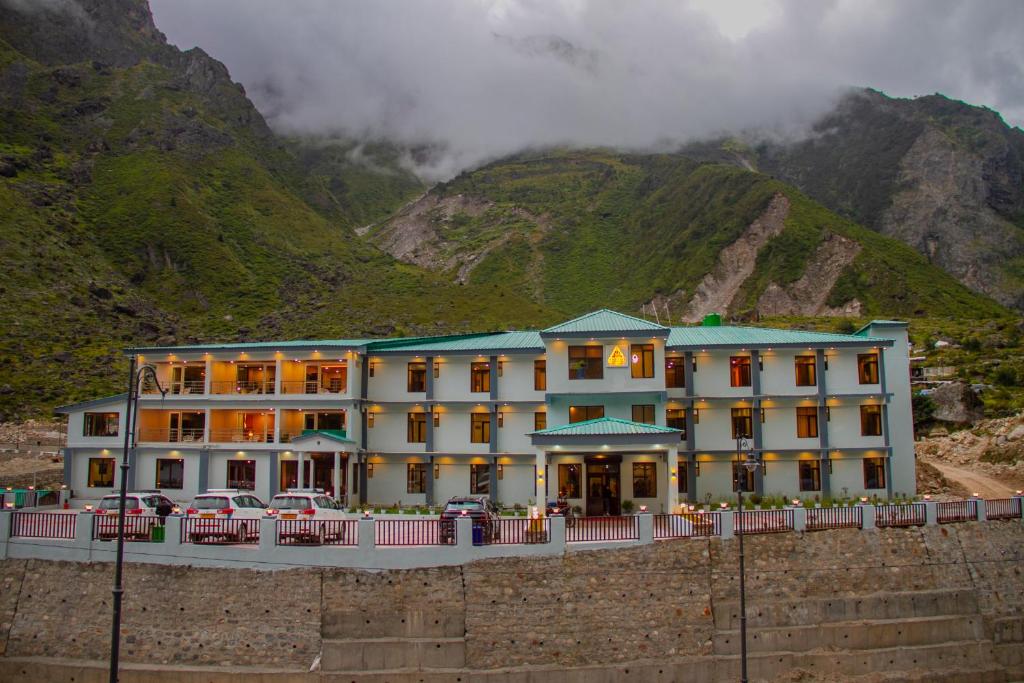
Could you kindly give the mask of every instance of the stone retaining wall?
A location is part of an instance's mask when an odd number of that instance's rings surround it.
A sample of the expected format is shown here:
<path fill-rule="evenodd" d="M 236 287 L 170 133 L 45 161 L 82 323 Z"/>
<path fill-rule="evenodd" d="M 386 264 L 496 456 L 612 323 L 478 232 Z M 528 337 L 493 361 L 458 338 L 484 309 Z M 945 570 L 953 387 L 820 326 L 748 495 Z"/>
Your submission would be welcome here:
<path fill-rule="evenodd" d="M 714 654 L 715 639 L 733 627 L 738 594 L 736 540 L 686 539 L 616 550 L 582 551 L 555 557 L 490 559 L 463 566 L 376 572 L 334 568 L 263 571 L 127 564 L 122 660 L 131 663 L 215 667 L 211 673 L 239 666 L 307 673 L 320 652 L 323 640 L 370 639 L 386 636 L 465 638 L 464 670 L 489 671 L 520 667 L 621 667 L 633 662 L 661 662 L 674 667 L 684 660 L 705 661 Z M 800 602 L 842 597 L 844 610 L 856 610 L 858 597 L 910 591 L 949 591 L 984 619 L 986 648 L 995 643 L 1005 661 L 1019 660 L 1023 644 L 1018 637 L 1024 612 L 1024 524 L 1011 521 L 906 529 L 852 530 L 746 536 L 748 612 L 770 621 L 772 612 L 797 615 Z M 112 565 L 34 560 L 0 561 L 0 665 L 41 656 L 104 661 L 109 645 Z M 808 609 L 806 625 L 815 626 L 814 610 Z M 890 619 L 893 615 L 880 613 L 865 618 Z M 791 613 L 778 603 L 793 600 Z"/>

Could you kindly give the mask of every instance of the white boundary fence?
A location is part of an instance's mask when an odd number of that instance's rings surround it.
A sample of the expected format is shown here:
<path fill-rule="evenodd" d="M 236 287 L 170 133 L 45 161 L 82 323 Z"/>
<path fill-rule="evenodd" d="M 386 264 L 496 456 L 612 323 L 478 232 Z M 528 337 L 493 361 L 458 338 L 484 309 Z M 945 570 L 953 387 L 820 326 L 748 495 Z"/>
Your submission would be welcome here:
<path fill-rule="evenodd" d="M 501 532 L 488 536 L 474 529 L 472 518 L 455 519 L 454 539 L 420 544 L 418 534 L 409 535 L 408 541 L 396 542 L 394 534 L 382 536 L 382 528 L 404 524 L 403 520 L 363 518 L 344 521 L 346 532 L 337 542 L 317 543 L 315 537 L 304 543 L 283 542 L 279 520 L 268 518 L 255 520 L 259 529 L 234 543 L 191 542 L 183 535 L 184 517 L 168 516 L 160 541 L 141 543 L 142 537 L 125 543 L 125 557 L 129 562 L 266 569 L 330 566 L 370 569 L 396 569 L 456 565 L 487 558 L 521 556 L 558 556 L 567 552 L 627 547 L 664 541 L 710 537 L 733 538 L 737 530 L 736 514 L 732 509 L 667 515 L 639 514 L 634 517 L 604 518 L 616 524 L 592 524 L 588 534 L 577 533 L 584 520 L 553 517 L 539 521 L 525 518 L 503 519 Z M 990 503 L 996 518 L 1016 523 L 1022 521 L 1022 497 L 992 501 L 971 498 L 969 505 L 957 506 L 930 501 L 898 506 L 859 505 L 854 508 L 788 508 L 784 510 L 744 512 L 745 533 L 795 533 L 850 527 L 868 530 L 905 518 L 917 524 L 930 526 L 955 521 L 966 523 L 987 521 L 986 509 Z M 0 511 L 0 558 L 82 561 L 114 561 L 117 544 L 94 532 L 95 514 L 80 512 Z M 622 523 L 635 530 L 628 534 L 620 533 Z M 414 524 L 439 524 L 435 520 L 417 520 Z M 774 520 L 777 515 L 785 524 L 761 522 Z M 615 533 L 598 533 L 607 527 Z"/>

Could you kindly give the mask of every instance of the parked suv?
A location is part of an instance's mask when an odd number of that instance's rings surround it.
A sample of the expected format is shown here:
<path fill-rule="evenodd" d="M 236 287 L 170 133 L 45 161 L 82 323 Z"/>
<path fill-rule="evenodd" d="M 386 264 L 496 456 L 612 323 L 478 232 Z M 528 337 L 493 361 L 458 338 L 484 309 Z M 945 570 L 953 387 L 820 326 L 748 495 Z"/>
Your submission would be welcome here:
<path fill-rule="evenodd" d="M 440 540 L 442 544 L 446 544 L 455 542 L 456 530 L 455 519 L 465 516 L 472 518 L 474 531 L 481 528 L 482 542 L 492 542 L 500 538 L 499 512 L 497 508 L 488 496 L 474 496 L 468 497 L 463 496 L 450 498 L 440 516 Z"/>
<path fill-rule="evenodd" d="M 265 514 L 267 505 L 250 491 L 235 489 L 210 489 L 205 493 L 197 495 L 187 509 L 186 533 L 189 541 L 199 543 L 216 541 L 244 543 L 258 538 L 259 521 Z"/>
<path fill-rule="evenodd" d="M 341 521 L 348 517 L 339 504 L 325 494 L 322 489 L 290 489 L 284 493 L 278 494 L 271 500 L 267 514 L 278 518 L 278 536 L 281 541 L 290 540 L 294 543 L 309 543 L 322 544 L 331 540 L 344 542 L 346 533 L 346 524 Z"/>
<path fill-rule="evenodd" d="M 158 490 L 127 493 L 125 499 L 125 539 L 147 540 L 150 536 L 152 527 L 162 525 L 161 520 L 155 518 L 159 512 L 170 513 L 175 504 Z M 117 539 L 118 529 L 118 513 L 120 502 L 120 493 L 115 493 L 102 497 L 95 511 L 96 537 L 101 540 Z"/>

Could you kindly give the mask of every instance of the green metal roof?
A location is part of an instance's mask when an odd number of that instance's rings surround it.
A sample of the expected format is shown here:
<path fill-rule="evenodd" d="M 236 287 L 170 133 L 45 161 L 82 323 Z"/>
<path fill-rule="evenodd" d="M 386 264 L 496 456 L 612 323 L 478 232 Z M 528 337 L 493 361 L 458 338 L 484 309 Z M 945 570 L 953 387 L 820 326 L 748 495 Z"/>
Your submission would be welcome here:
<path fill-rule="evenodd" d="M 502 332 L 411 339 L 380 340 L 368 345 L 367 350 L 372 353 L 393 352 L 422 354 L 435 353 L 464 353 L 496 351 L 526 351 L 540 353 L 544 353 L 544 345 L 538 332 L 532 331 L 510 331 Z"/>
<path fill-rule="evenodd" d="M 172 346 L 137 347 L 125 349 L 127 353 L 188 352 L 201 352 L 219 350 L 266 350 L 335 348 L 360 348 L 375 340 L 367 339 L 336 339 L 332 340 L 302 340 L 280 341 L 242 342 L 228 342 L 192 345 Z"/>
<path fill-rule="evenodd" d="M 679 434 L 681 430 L 667 427 L 608 417 L 600 418 L 552 427 L 530 433 L 534 435 L 582 436 L 646 435 L 669 434 Z"/>
<path fill-rule="evenodd" d="M 601 309 L 560 324 L 547 328 L 542 331 L 543 336 L 585 334 L 645 332 L 663 335 L 669 328 L 652 322 L 606 309 Z"/>
<path fill-rule="evenodd" d="M 892 345 L 892 340 L 864 336 L 791 330 L 737 326 L 694 326 L 694 327 L 672 327 L 667 343 L 667 347 L 685 347 L 700 348 L 756 346 L 796 346 L 847 345 Z"/>
<path fill-rule="evenodd" d="M 852 334 L 859 336 L 866 336 L 865 333 L 872 325 L 896 327 L 907 327 L 908 323 L 904 321 L 900 321 L 880 319 L 873 320 L 856 331 Z"/>

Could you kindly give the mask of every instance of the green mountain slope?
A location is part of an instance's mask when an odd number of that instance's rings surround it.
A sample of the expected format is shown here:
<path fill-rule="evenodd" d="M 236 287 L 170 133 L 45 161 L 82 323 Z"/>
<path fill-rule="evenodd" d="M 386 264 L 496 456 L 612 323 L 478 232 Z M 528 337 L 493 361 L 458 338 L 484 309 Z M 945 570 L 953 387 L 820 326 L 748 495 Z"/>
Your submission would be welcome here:
<path fill-rule="evenodd" d="M 294 145 L 275 137 L 221 65 L 196 49 L 183 54 L 161 43 L 146 10 L 126 23 L 103 23 L 96 55 L 118 54 L 118 67 L 80 58 L 92 48 L 69 49 L 70 63 L 59 63 L 59 52 L 48 47 L 33 56 L 0 41 L 0 289 L 4 302 L 0 315 L 0 420 L 32 414 L 58 402 L 95 396 L 121 387 L 119 348 L 129 344 L 184 342 L 197 339 L 255 339 L 433 333 L 543 323 L 554 317 L 511 287 L 457 286 L 430 272 L 400 263 L 356 236 L 354 227 L 380 218 L 422 190 L 416 178 L 384 164 L 392 152 L 383 147 L 359 150 L 327 140 Z M 5 8 L 0 31 L 23 28 Z M 35 45 L 19 31 L 23 50 Z M 106 2 L 82 4 L 106 12 Z M 121 2 L 127 8 L 146 7 L 142 2 Z"/>
<path fill-rule="evenodd" d="M 844 312 L 862 315 L 950 315 L 972 317 L 1004 314 L 1001 306 L 966 289 L 909 247 L 843 219 L 780 181 L 725 164 L 702 164 L 679 155 L 629 155 L 606 152 L 551 151 L 501 160 L 438 186 L 386 224 L 374 228 L 370 237 L 397 256 L 473 284 L 513 284 L 547 305 L 567 313 L 603 304 L 638 313 L 646 302 L 657 302 L 662 316 L 667 305 L 674 319 L 697 319 L 705 310 L 704 301 L 718 303 L 713 309 L 743 318 L 780 314 L 811 315 Z M 750 226 L 760 221 L 769 227 L 760 232 Z M 731 248 L 735 259 L 722 261 Z"/>

